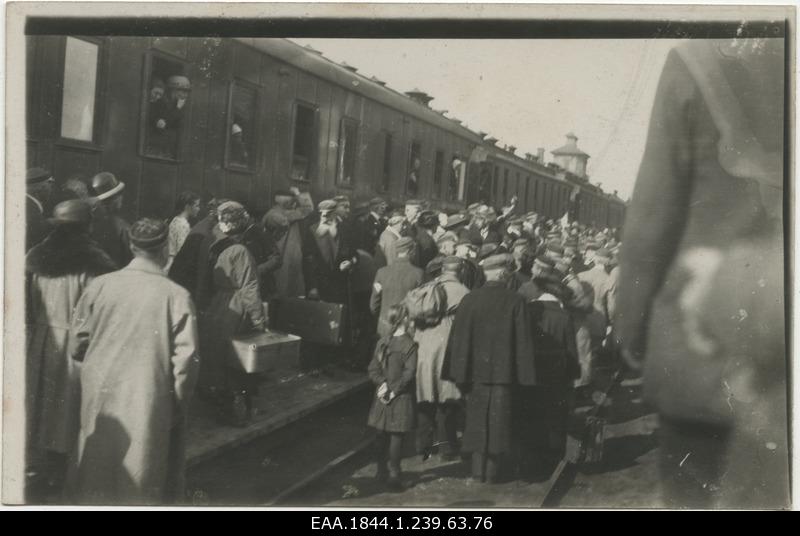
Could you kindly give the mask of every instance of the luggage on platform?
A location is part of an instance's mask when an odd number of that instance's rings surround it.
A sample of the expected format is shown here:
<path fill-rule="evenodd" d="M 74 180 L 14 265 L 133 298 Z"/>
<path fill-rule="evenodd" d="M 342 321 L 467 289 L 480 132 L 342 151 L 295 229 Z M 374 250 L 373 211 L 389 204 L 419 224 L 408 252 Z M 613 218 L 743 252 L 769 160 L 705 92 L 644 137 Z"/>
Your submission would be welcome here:
<path fill-rule="evenodd" d="M 275 331 L 257 332 L 232 338 L 233 352 L 230 365 L 247 373 L 259 373 L 279 369 L 299 368 L 300 337 Z"/>
<path fill-rule="evenodd" d="M 271 326 L 276 330 L 299 336 L 305 341 L 324 345 L 339 346 L 347 343 L 345 327 L 345 306 L 341 304 L 295 298 L 278 298 L 269 303 L 269 314 Z"/>

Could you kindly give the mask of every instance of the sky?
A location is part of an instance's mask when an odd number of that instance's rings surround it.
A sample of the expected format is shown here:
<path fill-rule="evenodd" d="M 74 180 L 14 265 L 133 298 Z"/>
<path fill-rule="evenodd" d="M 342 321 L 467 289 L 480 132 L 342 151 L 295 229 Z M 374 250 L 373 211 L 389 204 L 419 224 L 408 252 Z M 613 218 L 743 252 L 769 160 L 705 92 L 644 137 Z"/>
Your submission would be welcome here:
<path fill-rule="evenodd" d="M 430 104 L 433 109 L 448 110 L 447 116 L 460 119 L 472 130 L 486 132 L 499 140 L 498 145 L 516 145 L 518 156 L 544 147 L 548 163 L 552 158 L 551 151 L 566 143 L 566 134 L 573 131 L 578 138 L 578 147 L 590 155 L 588 173 L 592 183 L 600 183 L 606 192 L 617 190 L 624 200 L 631 195 L 644 147 L 655 91 L 667 52 L 679 42 L 672 40 L 605 40 L 447 39 L 298 39 L 292 40 L 302 45 L 309 44 L 330 59 L 357 67 L 360 74 L 378 77 L 393 89 L 403 92 L 419 88 L 435 98 Z"/>

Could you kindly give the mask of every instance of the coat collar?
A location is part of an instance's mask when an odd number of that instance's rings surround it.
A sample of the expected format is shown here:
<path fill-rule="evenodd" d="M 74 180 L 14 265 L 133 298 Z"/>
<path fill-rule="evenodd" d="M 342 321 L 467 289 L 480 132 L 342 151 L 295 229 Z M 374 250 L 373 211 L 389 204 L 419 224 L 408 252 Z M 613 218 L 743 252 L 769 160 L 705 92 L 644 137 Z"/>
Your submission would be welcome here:
<path fill-rule="evenodd" d="M 164 269 L 152 261 L 142 257 L 135 257 L 123 270 L 129 270 L 140 271 L 160 275 L 164 275 Z"/>

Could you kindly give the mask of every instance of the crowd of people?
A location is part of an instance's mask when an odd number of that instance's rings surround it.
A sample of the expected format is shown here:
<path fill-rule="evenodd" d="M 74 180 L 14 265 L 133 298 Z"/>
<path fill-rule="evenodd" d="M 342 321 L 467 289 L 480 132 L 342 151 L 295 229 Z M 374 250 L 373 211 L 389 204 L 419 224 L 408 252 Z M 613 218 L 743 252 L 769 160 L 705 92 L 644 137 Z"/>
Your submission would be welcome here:
<path fill-rule="evenodd" d="M 125 500 L 158 502 L 179 496 L 187 407 L 194 391 L 217 407 L 224 424 L 239 426 L 249 423 L 251 395 L 259 379 L 230 367 L 231 337 L 269 328 L 263 303 L 284 296 L 347 305 L 345 349 L 316 348 L 310 371 L 330 373 L 339 357 L 348 368 L 368 372 L 378 389 L 369 424 L 379 429 L 386 462 L 379 471 L 393 487 L 399 485 L 399 434 L 415 429 L 417 449 L 425 459 L 435 452 L 447 458 L 472 451 L 476 478 L 494 480 L 522 440 L 563 431 L 569 390 L 590 385 L 593 357 L 608 335 L 615 302 L 615 256 L 619 245 L 615 230 L 600 231 L 575 222 L 544 220 L 535 213 L 516 214 L 515 199 L 500 210 L 479 203 L 452 214 L 429 209 L 423 201 L 410 200 L 394 211 L 384 199 L 375 198 L 352 214 L 350 200 L 342 195 L 314 204 L 309 194 L 295 189 L 275 192 L 274 205 L 259 221 L 238 201 L 213 198 L 206 203 L 206 214 L 200 219 L 201 197 L 189 191 L 180 194 L 171 220 L 143 218 L 131 225 L 119 214 L 126 185 L 109 172 L 98 173 L 83 190 L 73 181 L 57 192 L 50 173 L 39 167 L 28 172 L 29 191 L 27 277 L 29 332 L 27 386 L 30 464 L 81 501 Z M 530 427 L 515 415 L 534 406 L 560 412 L 561 420 L 543 414 L 540 420 L 553 430 L 525 432 Z M 47 204 L 55 205 L 49 218 L 44 218 Z M 462 445 L 457 437 L 465 416 Z M 529 392 L 520 400 L 517 388 Z"/>

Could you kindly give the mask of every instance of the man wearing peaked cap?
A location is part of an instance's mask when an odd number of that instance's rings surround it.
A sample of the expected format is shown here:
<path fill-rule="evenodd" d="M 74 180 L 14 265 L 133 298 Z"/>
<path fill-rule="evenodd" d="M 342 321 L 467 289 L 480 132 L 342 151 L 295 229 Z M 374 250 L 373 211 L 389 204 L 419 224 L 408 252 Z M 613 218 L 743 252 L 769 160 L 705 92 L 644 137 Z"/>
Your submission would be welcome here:
<path fill-rule="evenodd" d="M 125 184 L 117 179 L 113 173 L 107 172 L 101 172 L 94 176 L 91 182 L 91 188 L 95 201 L 95 222 L 93 227 L 92 236 L 101 248 L 108 253 L 118 266 L 125 266 L 133 258 L 129 245 L 129 224 L 121 215 Z"/>
<path fill-rule="evenodd" d="M 54 181 L 51 173 L 43 168 L 36 167 L 28 170 L 26 174 L 26 233 L 25 238 L 26 252 L 45 238 L 48 232 L 48 228 L 45 221 L 44 215 L 51 201 L 53 195 Z"/>
<path fill-rule="evenodd" d="M 506 469 L 516 465 L 513 455 L 515 448 L 513 439 L 519 432 L 512 416 L 516 414 L 521 387 L 537 385 L 536 354 L 530 330 L 530 322 L 523 298 L 507 288 L 507 275 L 514 267 L 513 257 L 505 254 L 488 257 L 482 264 L 488 282 L 482 287 L 474 290 L 463 298 L 456 312 L 449 338 L 441 377 L 454 383 L 467 393 L 466 420 L 462 450 L 472 455 L 472 476 L 483 481 L 495 482 L 504 478 Z"/>
<path fill-rule="evenodd" d="M 381 197 L 377 197 L 370 200 L 369 205 L 369 212 L 357 220 L 357 247 L 373 256 L 380 237 L 387 225 L 386 213 L 388 206 L 386 202 Z"/>
<path fill-rule="evenodd" d="M 161 221 L 142 219 L 131 226 L 130 237 L 135 259 L 121 270 L 100 276 L 89 284 L 77 304 L 71 326 L 69 351 L 73 359 L 81 362 L 80 401 L 80 428 L 74 453 L 75 462 L 68 487 L 75 494 L 70 498 L 80 504 L 163 504 L 183 500 L 186 423 L 199 365 L 196 319 L 194 305 L 187 291 L 164 276 L 163 269 L 168 259 L 167 226 Z M 120 433 L 125 437 L 125 455 L 120 456 Z"/>
<path fill-rule="evenodd" d="M 379 268 L 376 274 L 370 299 L 370 308 L 373 314 L 378 315 L 378 326 L 377 330 L 380 337 L 389 335 L 392 327 L 389 321 L 389 311 L 392 306 L 401 302 L 410 290 L 422 284 L 424 277 L 423 270 L 410 262 L 416 246 L 414 240 L 409 237 L 401 237 L 395 242 L 396 257 L 392 264 Z"/>

